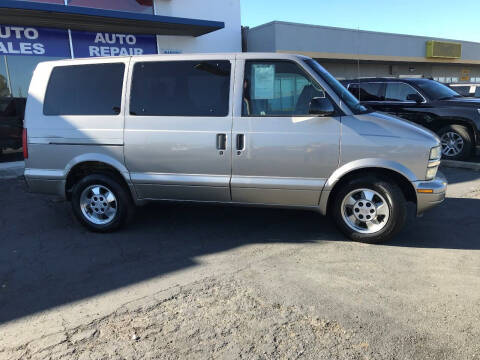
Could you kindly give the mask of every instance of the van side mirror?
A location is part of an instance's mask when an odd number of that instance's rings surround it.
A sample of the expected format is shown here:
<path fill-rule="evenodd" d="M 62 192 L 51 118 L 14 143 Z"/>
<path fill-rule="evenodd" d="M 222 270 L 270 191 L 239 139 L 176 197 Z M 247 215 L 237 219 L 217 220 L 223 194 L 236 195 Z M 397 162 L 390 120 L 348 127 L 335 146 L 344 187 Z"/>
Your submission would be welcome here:
<path fill-rule="evenodd" d="M 413 93 L 408 95 L 407 96 L 406 100 L 409 101 L 413 101 L 417 103 L 421 103 L 425 100 L 417 93 Z"/>
<path fill-rule="evenodd" d="M 311 115 L 315 115 L 325 117 L 331 116 L 335 113 L 335 109 L 333 105 L 329 99 L 325 97 L 316 97 L 311 100 L 309 108 L 309 114 Z"/>

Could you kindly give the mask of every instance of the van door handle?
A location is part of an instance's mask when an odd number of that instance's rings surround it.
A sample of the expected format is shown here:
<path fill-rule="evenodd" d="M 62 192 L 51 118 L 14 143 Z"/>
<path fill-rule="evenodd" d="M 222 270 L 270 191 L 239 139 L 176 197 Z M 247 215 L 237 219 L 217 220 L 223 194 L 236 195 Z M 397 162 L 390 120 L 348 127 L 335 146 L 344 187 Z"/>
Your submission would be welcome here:
<path fill-rule="evenodd" d="M 236 141 L 236 145 L 237 155 L 241 155 L 241 154 L 245 149 L 245 135 L 243 134 L 237 134 Z"/>
<path fill-rule="evenodd" d="M 220 150 L 222 156 L 223 153 L 226 149 L 226 143 L 227 139 L 226 134 L 217 134 L 216 146 L 217 150 Z"/>

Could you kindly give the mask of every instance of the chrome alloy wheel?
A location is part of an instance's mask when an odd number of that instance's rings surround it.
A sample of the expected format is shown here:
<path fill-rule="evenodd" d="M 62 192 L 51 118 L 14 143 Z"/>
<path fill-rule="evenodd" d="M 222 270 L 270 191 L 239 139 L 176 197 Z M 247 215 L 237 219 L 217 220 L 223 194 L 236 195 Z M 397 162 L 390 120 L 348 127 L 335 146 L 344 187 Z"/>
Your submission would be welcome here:
<path fill-rule="evenodd" d="M 464 146 L 464 141 L 462 137 L 458 133 L 454 132 L 447 132 L 442 135 L 441 139 L 442 149 L 442 154 L 449 157 L 456 156 L 460 154 L 463 150 Z"/>
<path fill-rule="evenodd" d="M 106 187 L 102 185 L 91 185 L 83 190 L 80 199 L 80 206 L 83 214 L 87 220 L 97 225 L 104 225 L 110 223 L 116 216 L 118 208 L 118 203 L 114 194 Z"/>
<path fill-rule="evenodd" d="M 342 202 L 341 206 L 343 219 L 349 228 L 362 234 L 373 234 L 383 229 L 386 225 L 390 216 L 390 210 L 388 205 L 384 198 L 377 192 L 369 189 L 357 189 L 346 195 Z"/>

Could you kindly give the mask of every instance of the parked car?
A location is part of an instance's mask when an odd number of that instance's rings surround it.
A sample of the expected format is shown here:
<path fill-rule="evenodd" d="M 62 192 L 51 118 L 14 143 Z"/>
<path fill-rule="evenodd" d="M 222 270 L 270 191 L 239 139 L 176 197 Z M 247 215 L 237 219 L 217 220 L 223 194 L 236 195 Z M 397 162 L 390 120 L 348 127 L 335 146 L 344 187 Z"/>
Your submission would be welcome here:
<path fill-rule="evenodd" d="M 465 84 L 459 83 L 453 84 L 452 82 L 452 84 L 448 84 L 448 86 L 461 95 L 465 97 L 471 97 L 480 98 L 480 84 L 464 83 Z"/>
<path fill-rule="evenodd" d="M 24 98 L 0 97 L 0 155 L 3 150 L 10 148 L 16 150 L 22 148 L 22 132 L 25 109 L 26 99 Z"/>
<path fill-rule="evenodd" d="M 342 82 L 362 103 L 378 111 L 382 111 L 417 123 L 437 133 L 441 139 L 443 158 L 453 160 L 461 160 L 469 158 L 480 146 L 480 99 L 466 99 L 445 85 L 429 79 L 410 79 L 370 78 L 372 79 L 348 80 Z"/>
<path fill-rule="evenodd" d="M 370 242 L 386 241 L 400 231 L 405 221 L 408 201 L 415 203 L 418 215 L 443 201 L 447 184 L 443 177 L 437 174 L 441 155 L 440 141 L 433 133 L 403 120 L 370 111 L 313 59 L 295 55 L 242 53 L 230 55 L 161 55 L 48 62 L 38 64 L 30 86 L 26 112 L 25 145 L 27 152 L 25 176 L 31 191 L 59 195 L 71 201 L 74 214 L 90 230 L 103 232 L 115 230 L 131 218 L 134 207 L 153 200 L 167 200 L 297 207 L 315 210 L 325 215 L 330 214 L 340 229 L 352 240 Z"/>

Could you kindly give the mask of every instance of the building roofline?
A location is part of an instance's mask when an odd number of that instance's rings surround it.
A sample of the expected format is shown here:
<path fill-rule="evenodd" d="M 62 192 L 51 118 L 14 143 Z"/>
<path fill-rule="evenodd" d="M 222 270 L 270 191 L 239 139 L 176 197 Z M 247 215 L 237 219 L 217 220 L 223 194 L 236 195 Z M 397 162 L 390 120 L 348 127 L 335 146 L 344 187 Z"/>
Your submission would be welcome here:
<path fill-rule="evenodd" d="M 132 33 L 133 34 L 148 34 L 169 35 L 200 36 L 225 28 L 224 22 L 179 17 L 166 16 L 119 11 L 59 4 L 41 3 L 13 0 L 0 0 L 0 23 L 5 24 L 12 24 L 87 31 Z"/>
<path fill-rule="evenodd" d="M 372 34 L 376 34 L 392 36 L 411 37 L 409 38 L 426 39 L 444 41 L 451 41 L 456 42 L 467 43 L 476 45 L 480 46 L 480 42 L 451 39 L 436 37 L 418 35 L 404 34 L 398 33 L 382 32 L 369 30 L 365 30 L 350 28 L 337 27 L 320 25 L 300 23 L 275 20 L 255 27 L 250 28 L 249 31 L 254 31 L 261 28 L 276 25 L 284 25 L 314 28 L 330 30 L 334 30 L 365 33 Z"/>

